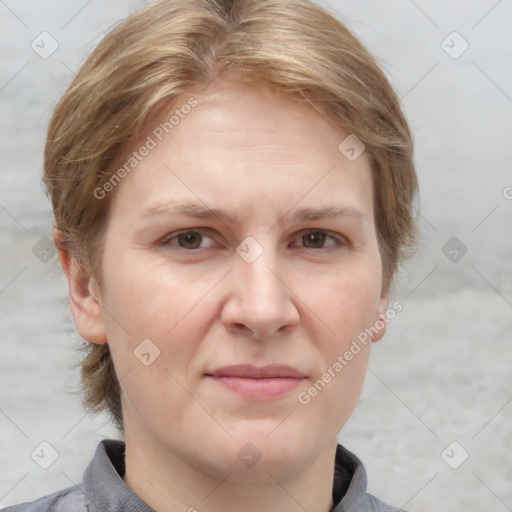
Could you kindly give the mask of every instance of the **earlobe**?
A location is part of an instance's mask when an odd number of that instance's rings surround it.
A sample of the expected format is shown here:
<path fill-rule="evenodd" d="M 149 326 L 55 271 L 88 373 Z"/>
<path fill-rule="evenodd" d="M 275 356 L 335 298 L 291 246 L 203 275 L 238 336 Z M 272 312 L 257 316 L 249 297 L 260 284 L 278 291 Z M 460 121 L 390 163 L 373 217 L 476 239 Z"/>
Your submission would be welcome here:
<path fill-rule="evenodd" d="M 54 240 L 56 244 L 60 261 L 68 283 L 71 313 L 72 312 L 77 330 L 83 338 L 93 343 L 100 344 L 107 343 L 107 339 L 106 332 L 104 327 L 100 293 L 97 283 L 93 276 L 87 275 L 82 267 L 76 259 L 60 242 L 59 234 L 54 234 Z"/>

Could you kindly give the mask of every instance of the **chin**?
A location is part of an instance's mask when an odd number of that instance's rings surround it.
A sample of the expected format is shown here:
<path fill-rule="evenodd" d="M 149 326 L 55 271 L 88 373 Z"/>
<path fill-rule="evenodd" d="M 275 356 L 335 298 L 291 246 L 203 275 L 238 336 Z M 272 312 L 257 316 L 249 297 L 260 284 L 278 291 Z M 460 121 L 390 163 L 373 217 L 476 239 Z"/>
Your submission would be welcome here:
<path fill-rule="evenodd" d="M 209 438 L 198 454 L 201 459 L 198 463 L 201 468 L 216 478 L 225 478 L 227 474 L 231 474 L 229 478 L 233 481 L 257 481 L 268 482 L 269 473 L 276 478 L 288 477 L 303 467 L 311 459 L 318 455 L 319 446 L 317 444 L 319 440 L 304 428 L 304 432 L 285 428 L 284 423 L 276 428 L 278 423 L 265 421 L 243 421 L 243 426 L 239 425 L 233 438 L 226 435 L 219 439 Z"/>

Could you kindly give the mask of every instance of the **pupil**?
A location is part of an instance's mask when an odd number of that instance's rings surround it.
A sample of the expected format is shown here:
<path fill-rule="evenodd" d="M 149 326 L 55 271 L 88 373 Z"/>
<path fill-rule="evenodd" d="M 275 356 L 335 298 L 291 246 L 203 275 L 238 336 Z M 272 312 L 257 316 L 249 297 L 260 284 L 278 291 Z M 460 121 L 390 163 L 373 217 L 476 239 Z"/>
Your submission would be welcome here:
<path fill-rule="evenodd" d="M 315 232 L 307 234 L 303 236 L 305 237 L 304 238 L 303 243 L 304 241 L 308 242 L 304 245 L 307 245 L 308 243 L 312 244 L 308 246 L 321 247 L 322 247 L 324 243 L 325 239 L 325 233 Z"/>
<path fill-rule="evenodd" d="M 201 242 L 201 237 L 200 233 L 196 232 L 186 232 L 188 233 L 183 233 L 178 236 L 179 245 L 183 247 L 195 249 L 198 248 Z"/>

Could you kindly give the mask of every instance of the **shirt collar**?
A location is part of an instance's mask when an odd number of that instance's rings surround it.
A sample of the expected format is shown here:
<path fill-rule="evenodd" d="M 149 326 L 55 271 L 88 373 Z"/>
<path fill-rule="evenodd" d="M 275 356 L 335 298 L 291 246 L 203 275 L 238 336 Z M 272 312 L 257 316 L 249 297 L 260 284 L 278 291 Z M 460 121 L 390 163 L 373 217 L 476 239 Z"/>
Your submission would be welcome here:
<path fill-rule="evenodd" d="M 333 496 L 334 506 L 331 512 L 341 512 L 357 510 L 362 510 L 357 506 L 360 506 L 367 496 L 366 492 L 367 488 L 367 477 L 365 469 L 361 461 L 351 452 L 338 443 L 336 451 L 334 479 L 333 484 Z"/>
<path fill-rule="evenodd" d="M 155 512 L 136 495 L 121 479 L 125 472 L 125 445 L 123 441 L 107 439 L 100 442 L 92 460 L 84 473 L 84 493 L 97 509 L 106 512 Z"/>
<path fill-rule="evenodd" d="M 105 439 L 99 443 L 93 458 L 91 462 L 85 471 L 83 489 L 86 496 L 98 509 L 107 512 L 155 512 L 136 495 L 121 479 L 125 472 L 125 443 L 119 440 Z M 333 496 L 334 506 L 331 512 L 344 512 L 350 510 L 355 506 L 366 493 L 367 481 L 366 473 L 362 463 L 356 456 L 342 446 L 338 444 L 335 459 L 335 468 L 333 484 Z"/>

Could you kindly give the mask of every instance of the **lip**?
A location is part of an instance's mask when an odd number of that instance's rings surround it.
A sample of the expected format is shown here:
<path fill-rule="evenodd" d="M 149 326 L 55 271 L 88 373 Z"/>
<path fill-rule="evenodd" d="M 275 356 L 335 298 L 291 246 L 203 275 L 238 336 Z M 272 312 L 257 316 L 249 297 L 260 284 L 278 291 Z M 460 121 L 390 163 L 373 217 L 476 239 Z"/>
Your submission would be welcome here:
<path fill-rule="evenodd" d="M 306 377 L 303 373 L 296 369 L 289 366 L 281 365 L 270 365 L 262 367 L 256 367 L 252 365 L 237 365 L 223 367 L 206 373 L 206 377 L 211 378 L 223 387 L 244 397 L 255 400 L 271 400 L 282 396 L 288 393 L 297 387 Z"/>

